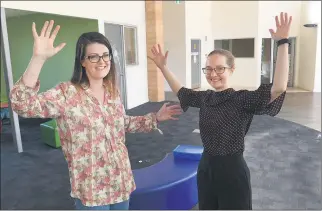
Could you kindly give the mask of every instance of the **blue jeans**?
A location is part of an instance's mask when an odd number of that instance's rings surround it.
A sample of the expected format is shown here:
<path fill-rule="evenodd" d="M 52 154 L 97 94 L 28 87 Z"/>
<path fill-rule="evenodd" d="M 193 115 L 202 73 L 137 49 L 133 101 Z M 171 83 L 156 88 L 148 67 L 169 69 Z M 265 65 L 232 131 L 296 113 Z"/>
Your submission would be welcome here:
<path fill-rule="evenodd" d="M 114 204 L 98 206 L 89 207 L 82 204 L 81 200 L 77 199 L 75 199 L 75 202 L 76 210 L 128 210 L 129 208 L 129 200 Z"/>

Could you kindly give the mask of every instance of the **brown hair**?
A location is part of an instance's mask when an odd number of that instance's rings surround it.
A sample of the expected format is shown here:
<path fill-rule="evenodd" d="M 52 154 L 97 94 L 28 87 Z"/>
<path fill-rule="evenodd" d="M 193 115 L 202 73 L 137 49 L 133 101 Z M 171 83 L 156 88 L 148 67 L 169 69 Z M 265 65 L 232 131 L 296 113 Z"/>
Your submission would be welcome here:
<path fill-rule="evenodd" d="M 219 55 L 225 56 L 226 57 L 226 61 L 227 65 L 231 68 L 235 68 L 235 58 L 231 52 L 227 50 L 221 49 L 216 49 L 214 50 L 208 54 L 208 57 L 212 55 L 218 54 Z"/>
<path fill-rule="evenodd" d="M 75 88 L 81 88 L 81 84 L 89 85 L 89 81 L 85 68 L 81 65 L 81 61 L 84 59 L 85 55 L 86 48 L 89 44 L 96 43 L 102 44 L 106 46 L 108 48 L 110 56 L 111 56 L 110 63 L 111 63 L 110 68 L 108 75 L 103 78 L 103 82 L 108 88 L 109 92 L 110 92 L 113 99 L 115 99 L 117 95 L 116 78 L 116 70 L 115 65 L 112 48 L 110 43 L 106 37 L 100 33 L 98 32 L 86 32 L 88 33 L 83 33 L 79 38 L 76 45 L 76 50 L 73 75 L 72 74 L 71 83 L 77 87 Z"/>

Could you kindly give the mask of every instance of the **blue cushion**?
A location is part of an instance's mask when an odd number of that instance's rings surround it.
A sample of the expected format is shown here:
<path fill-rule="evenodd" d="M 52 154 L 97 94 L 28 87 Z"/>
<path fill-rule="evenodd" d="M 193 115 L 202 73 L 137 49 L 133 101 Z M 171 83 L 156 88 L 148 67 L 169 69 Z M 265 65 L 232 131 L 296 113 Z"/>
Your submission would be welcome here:
<path fill-rule="evenodd" d="M 203 148 L 202 146 L 184 145 L 178 145 L 173 151 L 175 158 L 180 158 L 194 160 L 200 160 L 203 152 Z"/>
<path fill-rule="evenodd" d="M 196 178 L 199 161 L 186 160 L 182 159 L 174 159 L 173 153 L 169 153 L 163 160 L 149 167 L 133 170 L 134 177 L 137 189 L 131 194 L 130 205 L 130 210 L 188 210 L 193 208 L 198 203 L 197 183 Z"/>

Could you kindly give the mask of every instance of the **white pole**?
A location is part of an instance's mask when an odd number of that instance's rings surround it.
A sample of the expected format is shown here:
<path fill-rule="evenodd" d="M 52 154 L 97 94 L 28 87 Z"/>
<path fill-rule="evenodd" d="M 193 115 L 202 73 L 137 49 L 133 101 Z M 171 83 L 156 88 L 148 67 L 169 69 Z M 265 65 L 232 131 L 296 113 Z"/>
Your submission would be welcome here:
<path fill-rule="evenodd" d="M 9 108 L 11 108 L 11 102 L 9 98 L 9 93 L 13 86 L 13 82 L 12 69 L 11 63 L 10 52 L 8 36 L 6 19 L 5 8 L 1 7 L 1 54 L 2 60 L 4 64 L 4 73 L 6 85 L 6 90 L 8 98 L 9 104 Z M 23 152 L 19 122 L 19 119 L 17 114 L 11 109 L 8 110 L 10 111 L 11 127 L 12 131 L 13 139 L 16 143 L 17 147 L 19 153 Z"/>

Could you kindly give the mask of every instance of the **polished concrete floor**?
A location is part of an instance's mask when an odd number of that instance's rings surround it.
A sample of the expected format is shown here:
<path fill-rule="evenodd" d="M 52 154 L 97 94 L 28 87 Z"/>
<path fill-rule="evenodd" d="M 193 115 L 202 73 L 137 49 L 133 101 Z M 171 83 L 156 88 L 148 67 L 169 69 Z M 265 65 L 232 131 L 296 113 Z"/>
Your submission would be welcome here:
<path fill-rule="evenodd" d="M 297 123 L 316 130 L 321 131 L 321 93 L 315 93 L 309 92 L 302 90 L 292 88 L 288 90 L 285 99 L 284 104 L 280 112 L 276 117 L 280 118 Z M 165 94 L 166 100 L 178 101 L 178 98 L 171 92 L 166 92 Z"/>
<path fill-rule="evenodd" d="M 281 110 L 277 117 L 290 121 L 303 125 L 316 130 L 321 131 L 321 93 L 303 92 L 291 92 L 287 94 L 285 100 L 284 105 Z"/>

